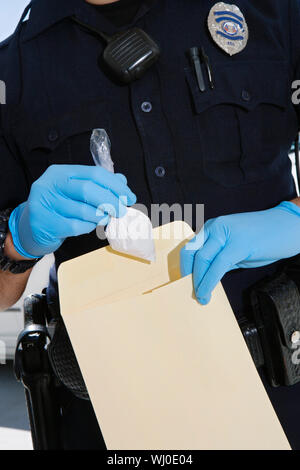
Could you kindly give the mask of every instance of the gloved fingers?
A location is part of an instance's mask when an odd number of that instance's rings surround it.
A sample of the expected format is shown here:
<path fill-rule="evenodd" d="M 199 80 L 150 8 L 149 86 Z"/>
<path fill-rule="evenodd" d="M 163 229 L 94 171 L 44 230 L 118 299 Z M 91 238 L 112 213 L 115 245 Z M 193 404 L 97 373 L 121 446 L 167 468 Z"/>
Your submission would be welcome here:
<path fill-rule="evenodd" d="M 75 201 L 71 199 L 67 198 L 60 198 L 61 203 L 56 209 L 55 207 L 55 212 L 61 215 L 62 217 L 72 219 L 77 219 L 82 221 L 91 223 L 96 224 L 102 223 L 103 219 L 107 220 L 107 213 L 98 211 L 95 207 L 80 201 Z"/>
<path fill-rule="evenodd" d="M 195 258 L 193 270 L 193 279 L 194 287 L 196 295 L 200 285 L 214 260 L 219 253 L 223 250 L 223 247 L 218 240 L 210 236 L 202 248 L 196 253 Z"/>
<path fill-rule="evenodd" d="M 91 181 L 98 185 L 111 191 L 114 195 L 118 197 L 123 196 L 127 200 L 126 205 L 130 206 L 136 203 L 136 196 L 130 189 L 125 182 L 124 178 L 127 179 L 122 175 L 120 178 L 120 174 L 117 175 L 106 170 L 100 167 L 93 166 L 75 165 L 69 165 L 74 168 L 72 168 L 69 176 L 71 180 L 72 179 L 86 180 Z"/>
<path fill-rule="evenodd" d="M 120 173 L 116 173 L 115 176 L 120 179 L 120 180 L 123 184 L 127 185 L 127 180 L 126 176 Z"/>
<path fill-rule="evenodd" d="M 205 305 L 209 303 L 211 299 L 212 292 L 221 280 L 225 274 L 233 268 L 235 263 L 232 263 L 232 248 L 225 247 L 215 258 L 207 270 L 202 280 L 198 286 L 195 292 L 197 298 L 201 304 Z"/>
<path fill-rule="evenodd" d="M 70 219 L 70 226 L 72 230 L 72 233 L 74 237 L 90 233 L 94 231 L 97 227 L 97 224 L 90 223 L 81 221 L 82 220 L 74 219 Z M 67 235 L 66 238 L 69 236 L 71 235 Z"/>
<path fill-rule="evenodd" d="M 196 253 L 202 248 L 204 244 L 208 237 L 208 229 L 207 231 L 204 226 L 200 233 L 191 240 L 181 249 L 180 256 L 180 266 L 182 278 L 183 277 L 190 275 L 193 271 L 194 262 Z"/>
<path fill-rule="evenodd" d="M 74 218 L 68 218 L 64 217 L 59 214 L 57 214 L 55 222 L 52 227 L 48 227 L 48 235 L 54 239 L 59 239 L 63 240 L 70 237 L 74 237 L 90 233 L 97 228 L 97 223 L 88 222 Z"/>
<path fill-rule="evenodd" d="M 94 207 L 95 215 L 98 208 L 110 215 L 114 217 L 121 217 L 125 215 L 127 210 L 125 205 L 123 203 L 123 198 L 119 198 L 112 192 L 91 181 L 87 180 L 72 179 L 64 190 L 64 194 L 70 199 L 80 201 Z"/>
<path fill-rule="evenodd" d="M 121 199 L 120 201 L 119 199 L 117 207 L 116 205 L 111 203 L 112 202 L 104 202 L 100 204 L 99 205 L 97 209 L 97 215 L 103 213 L 112 217 L 119 218 L 123 217 L 126 215 L 127 211 L 127 206 L 123 205 Z"/>

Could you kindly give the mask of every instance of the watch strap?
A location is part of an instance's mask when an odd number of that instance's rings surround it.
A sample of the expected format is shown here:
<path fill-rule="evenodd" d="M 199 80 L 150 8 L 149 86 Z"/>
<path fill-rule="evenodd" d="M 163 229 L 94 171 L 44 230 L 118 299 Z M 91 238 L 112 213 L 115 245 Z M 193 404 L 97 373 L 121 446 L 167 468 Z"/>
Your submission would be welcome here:
<path fill-rule="evenodd" d="M 5 243 L 8 231 L 8 224 L 9 218 L 12 212 L 12 209 L 7 209 L 0 212 L 0 271 L 10 272 L 13 274 L 21 274 L 34 267 L 34 266 L 40 259 L 24 260 L 13 260 L 8 257 L 4 254 Z"/>

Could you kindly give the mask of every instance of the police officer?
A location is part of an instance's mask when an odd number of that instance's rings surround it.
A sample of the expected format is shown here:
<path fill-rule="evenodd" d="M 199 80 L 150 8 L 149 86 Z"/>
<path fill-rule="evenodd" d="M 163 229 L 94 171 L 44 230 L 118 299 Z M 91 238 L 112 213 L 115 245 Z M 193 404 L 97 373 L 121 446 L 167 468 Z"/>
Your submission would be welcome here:
<path fill-rule="evenodd" d="M 0 46 L 0 79 L 6 83 L 6 105 L 1 106 L 1 132 L 0 137 L 1 177 L 0 181 L 2 220 L 9 220 L 9 227 L 1 249 L 0 298 L 1 309 L 11 306 L 21 296 L 34 263 L 46 254 L 54 252 L 55 258 L 47 291 L 48 304 L 54 316 L 59 316 L 56 270 L 63 261 L 99 248 L 103 245 L 95 234 L 96 225 L 106 225 L 109 214 L 96 215 L 99 204 L 109 203 L 120 217 L 127 209 L 125 204 L 119 204 L 121 196 L 125 196 L 129 207 L 137 200 L 149 207 L 153 203 L 205 204 L 204 246 L 196 250 L 183 249 L 181 260 L 183 276 L 193 272 L 196 296 L 203 305 L 208 303 L 215 285 L 221 280 L 238 319 L 249 312 L 248 287 L 275 271 L 280 260 L 300 253 L 300 201 L 297 197 L 288 152 L 299 127 L 299 108 L 291 101 L 292 83 L 300 74 L 300 5 L 298 0 L 236 0 L 233 6 L 210 0 L 114 0 L 35 0 L 14 35 Z M 106 45 L 83 24 L 109 35 L 136 26 L 147 32 L 161 48 L 161 58 L 141 79 L 126 85 L 113 78 L 99 60 Z M 62 400 L 61 430 L 65 448 L 105 448 L 89 400 L 84 400 L 65 390 Z M 300 449 L 300 433 L 298 427 L 300 416 L 300 385 L 286 388 L 273 389 L 262 379 L 293 448 Z M 89 149 L 90 133 L 96 128 L 104 128 L 110 136 L 116 175 L 94 166 Z M 189 52 L 196 45 L 200 53 L 192 56 Z"/>

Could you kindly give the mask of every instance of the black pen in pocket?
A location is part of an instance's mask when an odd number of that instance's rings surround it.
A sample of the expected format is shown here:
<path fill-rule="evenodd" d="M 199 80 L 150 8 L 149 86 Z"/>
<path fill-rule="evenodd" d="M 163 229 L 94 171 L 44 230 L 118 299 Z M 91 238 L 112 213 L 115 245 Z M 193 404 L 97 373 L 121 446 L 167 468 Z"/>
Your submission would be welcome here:
<path fill-rule="evenodd" d="M 191 47 L 189 51 L 190 58 L 194 67 L 195 72 L 199 88 L 202 93 L 206 90 L 204 79 L 199 52 L 199 48 L 197 47 Z"/>

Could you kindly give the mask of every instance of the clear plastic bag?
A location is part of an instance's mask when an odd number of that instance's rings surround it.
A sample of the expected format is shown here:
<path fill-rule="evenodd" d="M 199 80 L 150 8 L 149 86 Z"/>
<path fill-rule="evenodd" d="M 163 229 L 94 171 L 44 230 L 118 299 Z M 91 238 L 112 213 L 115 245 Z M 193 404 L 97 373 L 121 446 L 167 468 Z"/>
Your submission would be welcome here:
<path fill-rule="evenodd" d="M 126 215 L 120 218 L 111 217 L 110 221 L 105 231 L 107 239 L 111 247 L 116 251 L 149 261 L 155 261 L 155 247 L 153 237 L 152 224 L 149 218 L 142 212 L 133 208 L 128 208 Z M 107 132 L 103 129 L 95 129 L 92 134 L 90 144 L 90 148 L 95 164 L 102 167 L 110 172 L 114 172 L 114 165 L 111 156 L 111 144 Z"/>

